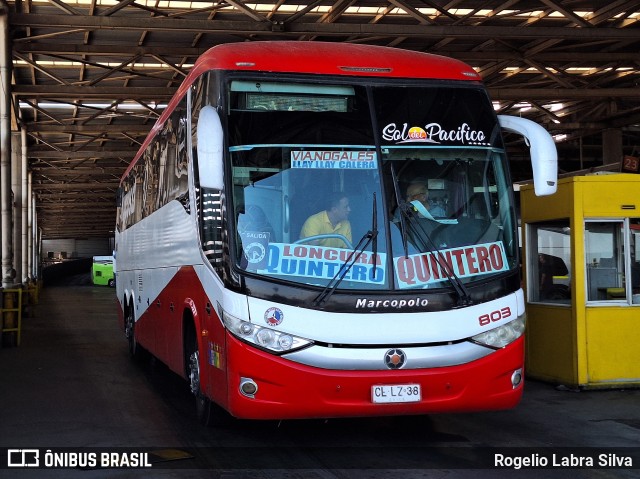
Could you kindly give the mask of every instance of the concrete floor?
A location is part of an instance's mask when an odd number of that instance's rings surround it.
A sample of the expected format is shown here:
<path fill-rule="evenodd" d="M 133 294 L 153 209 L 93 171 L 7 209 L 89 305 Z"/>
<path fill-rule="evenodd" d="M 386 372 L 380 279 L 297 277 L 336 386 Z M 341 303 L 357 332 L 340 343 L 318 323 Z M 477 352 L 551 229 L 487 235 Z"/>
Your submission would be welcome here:
<path fill-rule="evenodd" d="M 151 451 L 152 470 L 105 469 L 99 467 L 33 470 L 0 468 L 0 477 L 69 478 L 133 477 L 282 478 L 462 478 L 513 478 L 514 468 L 494 468 L 496 451 L 519 457 L 550 458 L 552 453 L 597 457 L 609 453 L 631 458 L 633 467 L 554 467 L 546 469 L 524 468 L 517 471 L 517 477 L 543 478 L 640 478 L 640 390 L 572 391 L 528 380 L 522 403 L 512 411 L 416 417 L 372 418 L 320 421 L 254 422 L 240 421 L 221 429 L 203 428 L 195 420 L 193 400 L 184 382 L 156 361 L 134 362 L 128 356 L 125 338 L 117 326 L 115 289 L 92 286 L 81 280 L 69 286 L 44 287 L 31 317 L 24 318 L 21 347 L 0 349 L 0 455 L 7 455 L 7 448 L 33 448 L 69 451 L 118 451 L 122 448 Z M 6 465 L 6 457 L 0 457 L 0 466 Z"/>

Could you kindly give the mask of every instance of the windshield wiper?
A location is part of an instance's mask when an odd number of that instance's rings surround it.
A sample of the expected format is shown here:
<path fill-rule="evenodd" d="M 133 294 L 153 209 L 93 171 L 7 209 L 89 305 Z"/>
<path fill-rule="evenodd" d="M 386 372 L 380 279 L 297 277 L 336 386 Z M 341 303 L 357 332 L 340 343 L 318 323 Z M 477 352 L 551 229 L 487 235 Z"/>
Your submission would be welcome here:
<path fill-rule="evenodd" d="M 406 217 L 417 238 L 422 240 L 422 250 L 429 250 L 434 256 L 438 265 L 444 273 L 456 292 L 458 299 L 458 306 L 470 306 L 473 302 L 467 288 L 457 276 L 438 247 L 435 244 L 425 229 L 420 223 L 416 215 L 417 209 L 411 203 L 403 202 L 399 204 L 400 212 L 400 217 Z"/>
<path fill-rule="evenodd" d="M 327 284 L 321 293 L 313 301 L 313 306 L 319 306 L 327 300 L 334 292 L 355 263 L 370 244 L 372 244 L 373 264 L 374 272 L 374 279 L 377 268 L 377 237 L 378 233 L 377 218 L 377 206 L 376 193 L 373 194 L 372 215 L 373 215 L 371 229 L 364 234 L 358 242 L 332 279 Z"/>
<path fill-rule="evenodd" d="M 373 193 L 372 222 L 372 227 L 370 231 L 372 235 L 371 241 L 372 243 L 372 254 L 373 274 L 372 276 L 375 281 L 377 266 L 377 259 L 378 255 L 377 244 L 378 226 L 377 211 L 377 201 L 375 192 Z"/>

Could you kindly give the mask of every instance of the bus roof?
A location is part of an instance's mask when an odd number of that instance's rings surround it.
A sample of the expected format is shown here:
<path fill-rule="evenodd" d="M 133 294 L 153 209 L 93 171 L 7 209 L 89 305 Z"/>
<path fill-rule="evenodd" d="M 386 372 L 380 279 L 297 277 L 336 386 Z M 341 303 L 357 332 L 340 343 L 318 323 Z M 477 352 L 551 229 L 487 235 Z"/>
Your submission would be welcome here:
<path fill-rule="evenodd" d="M 324 42 L 278 41 L 228 43 L 214 46 L 200 56 L 163 113 L 154 125 L 121 179 L 122 182 L 136 163 L 152 139 L 157 133 L 195 79 L 208 70 L 224 70 L 256 72 L 303 73 L 307 74 L 391 78 L 407 78 L 469 81 L 478 82 L 482 78 L 472 67 L 458 60 L 438 55 L 380 46 Z"/>
<path fill-rule="evenodd" d="M 212 47 L 199 58 L 194 66 L 197 75 L 206 70 L 212 69 L 301 73 L 325 75 L 346 75 L 463 80 L 479 80 L 480 76 L 468 65 L 460 61 L 442 56 L 394 48 L 369 45 L 321 42 L 272 41 L 274 42 L 248 42 L 224 44 Z"/>

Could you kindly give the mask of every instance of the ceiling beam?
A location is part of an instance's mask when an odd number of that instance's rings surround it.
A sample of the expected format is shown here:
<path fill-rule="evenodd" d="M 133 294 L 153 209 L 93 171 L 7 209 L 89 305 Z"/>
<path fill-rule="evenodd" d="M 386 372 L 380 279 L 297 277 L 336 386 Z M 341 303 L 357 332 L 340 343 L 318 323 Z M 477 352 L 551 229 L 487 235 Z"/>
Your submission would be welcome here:
<path fill-rule="evenodd" d="M 578 89 L 560 88 L 543 88 L 539 89 L 527 88 L 493 88 L 489 87 L 488 89 L 491 100 L 573 100 L 599 98 L 640 98 L 640 88 L 582 88 Z"/>
<path fill-rule="evenodd" d="M 101 238 L 106 237 L 113 236 L 113 232 L 106 230 L 90 231 L 92 230 L 78 229 L 74 230 L 68 229 L 60 231 L 51 231 L 43 232 L 42 238 L 46 240 L 62 239 L 73 238 L 77 239 L 86 238 Z"/>
<path fill-rule="evenodd" d="M 146 125 L 140 124 L 123 124 L 119 123 L 113 124 L 97 124 L 75 125 L 69 125 L 47 124 L 42 122 L 32 123 L 27 122 L 25 125 L 28 132 L 39 133 L 45 132 L 48 133 L 67 133 L 71 134 L 82 133 L 113 133 L 142 134 L 146 135 L 152 128 L 152 122 Z"/>
<path fill-rule="evenodd" d="M 98 215 L 90 214 L 79 215 L 72 217 L 61 218 L 55 215 L 50 215 L 50 222 L 55 225 L 72 224 L 78 224 L 79 226 L 86 223 L 91 224 L 102 225 L 102 223 L 105 219 L 112 220 L 115 224 L 115 209 L 111 212 L 104 211 Z M 108 225 L 112 228 L 114 225 Z"/>
<path fill-rule="evenodd" d="M 122 175 L 110 174 L 104 174 L 97 172 L 77 173 L 73 173 L 73 170 L 59 170 L 52 172 L 46 172 L 39 176 L 35 177 L 39 180 L 46 180 L 58 182 L 68 181 L 70 179 L 74 179 L 77 181 L 83 181 L 94 180 L 99 182 L 119 180 Z"/>
<path fill-rule="evenodd" d="M 637 29 L 614 28 L 547 27 L 527 26 L 488 26 L 446 25 L 327 23 L 280 22 L 264 21 L 260 22 L 151 17 L 147 18 L 130 16 L 107 17 L 83 15 L 49 15 L 22 13 L 12 13 L 10 17 L 10 23 L 15 26 L 57 28 L 74 28 L 146 31 L 180 31 L 196 33 L 262 34 L 267 36 L 289 34 L 296 36 L 303 35 L 359 36 L 376 35 L 398 36 L 441 39 L 447 37 L 484 39 L 489 38 L 549 39 L 598 40 L 637 40 Z"/>
<path fill-rule="evenodd" d="M 35 184 L 32 185 L 32 189 L 36 191 L 43 190 L 92 190 L 117 189 L 120 183 L 116 182 L 101 183 L 97 182 L 92 182 L 90 183 L 57 183 Z"/>
<path fill-rule="evenodd" d="M 103 45 L 62 44 L 55 42 L 34 42 L 32 43 L 18 43 L 13 46 L 14 51 L 23 54 L 62 54 L 67 55 L 72 54 L 98 56 L 129 55 L 134 54 L 144 56 L 162 55 L 164 57 L 200 57 L 208 48 L 159 46 L 160 47 L 148 46 L 131 47 L 120 45 Z M 614 52 L 596 51 L 588 53 L 578 52 L 542 52 L 535 55 L 536 60 L 543 62 L 571 62 L 576 61 L 599 62 L 635 62 L 640 61 L 640 52 L 635 51 L 623 52 Z M 514 51 L 459 51 L 443 49 L 438 49 L 437 53 L 467 61 L 478 60 L 486 61 L 513 60 L 524 60 L 527 55 Z"/>
<path fill-rule="evenodd" d="M 27 157 L 30 158 L 55 159 L 77 159 L 84 158 L 107 159 L 119 157 L 128 157 L 132 158 L 137 152 L 137 149 L 123 150 L 115 150 L 111 151 L 107 150 L 95 151 L 90 150 L 66 151 L 47 150 L 49 151 L 36 150 L 36 151 L 27 149 Z"/>
<path fill-rule="evenodd" d="M 79 201 L 85 201 L 98 206 L 104 205 L 105 203 L 110 204 L 116 201 L 115 190 L 102 190 L 94 192 L 86 191 L 80 191 L 68 193 L 63 191 L 41 191 L 37 192 L 38 196 L 45 200 L 42 204 L 65 206 L 75 204 Z"/>
<path fill-rule="evenodd" d="M 83 211 L 83 209 L 88 208 L 92 211 L 96 211 L 102 209 L 111 209 L 115 208 L 115 200 L 112 202 L 105 202 L 76 201 L 67 204 L 58 202 L 44 203 L 38 203 L 35 207 L 39 210 L 46 210 L 47 212 L 58 211 Z"/>
<path fill-rule="evenodd" d="M 14 51 L 23 54 L 62 54 L 67 55 L 72 54 L 98 56 L 127 55 L 140 55 L 144 56 L 159 55 L 170 57 L 196 57 L 202 55 L 208 48 L 188 47 L 156 46 L 135 46 L 96 44 L 92 45 L 80 44 L 62 44 L 55 42 L 33 42 L 31 43 L 15 43 L 13 46 Z"/>
<path fill-rule="evenodd" d="M 18 96 L 28 98 L 44 97 L 49 98 L 82 98 L 83 100 L 92 99 L 123 99 L 146 100 L 153 101 L 161 99 L 170 99 L 178 88 L 162 87 L 128 87 L 106 86 L 78 86 L 56 85 L 30 85 L 20 84 L 18 85 L 12 85 L 12 92 Z"/>

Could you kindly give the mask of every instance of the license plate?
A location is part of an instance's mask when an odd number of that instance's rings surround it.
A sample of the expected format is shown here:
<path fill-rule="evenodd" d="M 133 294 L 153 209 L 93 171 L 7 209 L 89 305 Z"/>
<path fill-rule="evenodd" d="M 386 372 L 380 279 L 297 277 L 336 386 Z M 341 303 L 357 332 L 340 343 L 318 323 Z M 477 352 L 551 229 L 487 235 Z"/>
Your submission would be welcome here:
<path fill-rule="evenodd" d="M 372 386 L 372 403 L 398 403 L 417 402 L 421 400 L 421 388 L 420 384 L 400 384 L 396 385 L 376 385 Z"/>

